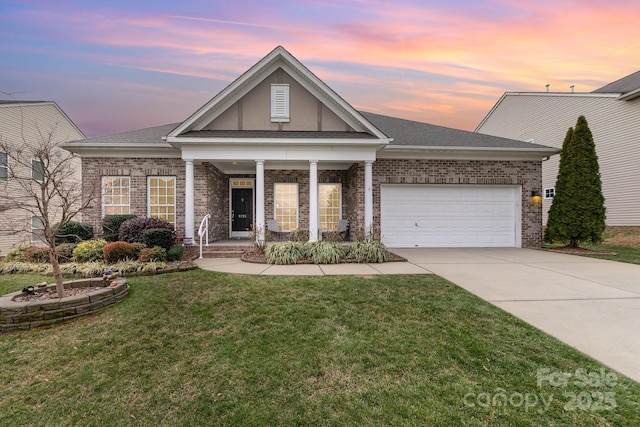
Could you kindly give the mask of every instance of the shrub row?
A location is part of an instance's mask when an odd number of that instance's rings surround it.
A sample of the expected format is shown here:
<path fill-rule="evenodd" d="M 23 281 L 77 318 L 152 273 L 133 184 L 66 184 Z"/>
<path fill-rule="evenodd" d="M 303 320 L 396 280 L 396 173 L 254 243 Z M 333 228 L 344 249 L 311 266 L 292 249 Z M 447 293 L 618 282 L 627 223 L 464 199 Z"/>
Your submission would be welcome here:
<path fill-rule="evenodd" d="M 307 259 L 316 264 L 334 264 L 344 261 L 354 261 L 360 263 L 378 263 L 387 261 L 389 258 L 389 251 L 380 241 L 358 241 L 353 243 L 347 247 L 344 247 L 338 243 L 325 241 L 317 241 L 304 244 L 297 242 L 290 242 L 274 243 L 266 248 L 265 253 L 268 263 L 281 265 L 296 264 L 301 261 Z"/>

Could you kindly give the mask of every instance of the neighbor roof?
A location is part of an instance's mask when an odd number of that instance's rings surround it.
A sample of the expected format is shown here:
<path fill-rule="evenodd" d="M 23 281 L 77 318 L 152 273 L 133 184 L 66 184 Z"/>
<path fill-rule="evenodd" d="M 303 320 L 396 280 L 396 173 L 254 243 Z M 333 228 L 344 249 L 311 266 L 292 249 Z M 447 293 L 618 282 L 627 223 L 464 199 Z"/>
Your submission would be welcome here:
<path fill-rule="evenodd" d="M 637 71 L 629 75 L 620 79 L 610 83 L 600 88 L 593 91 L 595 93 L 617 93 L 624 94 L 640 89 L 640 71 Z"/>

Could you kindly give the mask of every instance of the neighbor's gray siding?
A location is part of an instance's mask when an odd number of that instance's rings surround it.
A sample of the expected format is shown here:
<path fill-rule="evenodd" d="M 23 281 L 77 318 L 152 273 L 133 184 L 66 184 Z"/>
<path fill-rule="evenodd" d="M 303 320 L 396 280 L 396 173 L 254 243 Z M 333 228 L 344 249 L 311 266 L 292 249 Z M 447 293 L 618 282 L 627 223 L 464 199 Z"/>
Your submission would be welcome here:
<path fill-rule="evenodd" d="M 607 210 L 607 226 L 640 226 L 640 136 L 640 97 L 630 101 L 621 101 L 610 95 L 597 96 L 593 94 L 529 94 L 507 93 L 476 131 L 480 133 L 527 141 L 533 140 L 537 144 L 560 148 L 569 127 L 574 127 L 579 116 L 585 115 L 593 135 L 598 156 Z M 543 188 L 554 188 L 558 170 L 560 156 L 554 156 L 543 164 Z M 551 200 L 543 200 L 544 223 L 551 204 Z"/>

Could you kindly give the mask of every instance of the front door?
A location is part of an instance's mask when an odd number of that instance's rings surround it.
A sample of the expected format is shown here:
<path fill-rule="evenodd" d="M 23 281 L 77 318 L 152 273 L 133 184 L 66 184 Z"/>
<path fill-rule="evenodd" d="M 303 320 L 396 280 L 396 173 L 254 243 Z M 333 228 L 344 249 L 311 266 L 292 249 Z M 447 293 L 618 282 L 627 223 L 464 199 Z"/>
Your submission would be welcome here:
<path fill-rule="evenodd" d="M 253 225 L 253 188 L 231 188 L 231 205 L 232 237 L 247 237 Z"/>

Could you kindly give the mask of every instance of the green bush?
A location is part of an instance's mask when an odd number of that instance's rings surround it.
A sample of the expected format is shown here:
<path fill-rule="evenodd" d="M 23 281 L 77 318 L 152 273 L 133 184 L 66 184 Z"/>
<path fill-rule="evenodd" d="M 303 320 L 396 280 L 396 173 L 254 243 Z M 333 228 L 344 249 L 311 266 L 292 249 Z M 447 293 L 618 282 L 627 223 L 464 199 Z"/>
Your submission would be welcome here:
<path fill-rule="evenodd" d="M 156 218 L 136 217 L 123 222 L 119 230 L 119 240 L 131 243 L 138 242 L 144 242 L 143 235 L 144 231 L 150 229 L 157 229 L 162 228 L 174 231 L 174 229 L 172 225 L 166 221 Z"/>
<path fill-rule="evenodd" d="M 106 263 L 115 263 L 119 261 L 129 259 L 133 259 L 134 255 L 134 247 L 130 243 L 119 241 L 107 243 L 103 248 L 103 257 Z"/>
<path fill-rule="evenodd" d="M 77 245 L 76 243 L 63 243 L 56 246 L 56 251 L 58 255 L 59 262 L 63 263 L 70 262 L 73 257 L 73 252 Z"/>
<path fill-rule="evenodd" d="M 143 243 L 139 242 L 135 242 L 131 244 L 134 249 L 134 259 L 138 259 L 143 249 L 148 248 L 146 247 L 148 246 Z"/>
<path fill-rule="evenodd" d="M 133 214 L 116 214 L 114 215 L 107 215 L 103 218 L 102 223 L 102 237 L 108 242 L 118 241 L 119 230 L 121 225 L 126 221 L 137 217 Z"/>
<path fill-rule="evenodd" d="M 310 258 L 314 264 L 338 264 L 345 254 L 345 251 L 340 244 L 334 242 L 322 241 L 314 241 L 316 242 L 311 242 L 304 245 L 305 252 L 308 258 Z"/>
<path fill-rule="evenodd" d="M 50 262 L 49 252 L 49 248 L 45 246 L 30 246 L 25 253 L 25 258 L 26 262 L 35 263 L 46 263 Z"/>
<path fill-rule="evenodd" d="M 154 261 L 159 262 L 163 262 L 167 260 L 167 251 L 163 248 L 159 246 L 156 246 L 152 248 L 143 248 L 138 259 L 141 262 L 150 262 Z"/>
<path fill-rule="evenodd" d="M 389 258 L 389 250 L 379 241 L 356 241 L 349 246 L 347 253 L 347 258 L 353 259 L 359 263 L 377 263 L 386 262 Z"/>
<path fill-rule="evenodd" d="M 174 235 L 173 230 L 168 229 L 164 228 L 151 228 L 143 231 L 143 240 L 144 244 L 148 247 L 152 247 L 159 246 L 167 250 L 173 245 L 174 241 Z"/>
<path fill-rule="evenodd" d="M 4 259 L 5 262 L 27 262 L 26 252 L 30 247 L 30 245 L 21 245 L 8 251 Z"/>
<path fill-rule="evenodd" d="M 341 242 L 345 240 L 345 238 L 344 233 L 338 232 L 340 231 L 331 230 L 323 233 L 323 239 L 324 241 L 333 242 Z"/>
<path fill-rule="evenodd" d="M 94 235 L 93 225 L 74 221 L 71 221 L 59 229 L 55 239 L 56 245 L 59 245 L 63 243 L 77 243 L 88 240 L 93 239 Z M 57 223 L 54 227 L 57 227 Z"/>
<path fill-rule="evenodd" d="M 302 244 L 298 242 L 283 242 L 281 243 L 274 243 L 266 248 L 265 253 L 268 263 L 273 264 L 283 265 L 296 264 L 300 259 L 304 258 L 305 252 Z"/>
<path fill-rule="evenodd" d="M 184 247 L 181 245 L 173 245 L 167 252 L 167 260 L 170 261 L 177 261 L 181 260 L 182 257 L 184 252 Z"/>
<path fill-rule="evenodd" d="M 108 243 L 103 239 L 98 240 L 91 240 L 79 243 L 77 247 L 73 251 L 73 260 L 77 262 L 86 262 L 103 261 L 103 247 Z"/>

